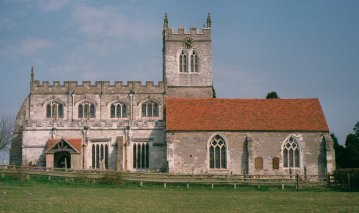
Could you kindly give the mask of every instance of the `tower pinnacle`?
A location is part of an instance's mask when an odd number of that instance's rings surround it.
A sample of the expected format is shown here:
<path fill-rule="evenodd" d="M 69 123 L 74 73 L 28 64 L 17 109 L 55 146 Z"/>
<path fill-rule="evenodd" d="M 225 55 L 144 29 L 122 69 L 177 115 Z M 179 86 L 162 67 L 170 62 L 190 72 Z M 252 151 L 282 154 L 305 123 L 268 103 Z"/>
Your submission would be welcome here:
<path fill-rule="evenodd" d="M 33 83 L 34 79 L 34 67 L 32 64 L 31 71 L 31 85 Z"/>
<path fill-rule="evenodd" d="M 208 13 L 207 20 L 207 28 L 211 28 L 211 20 L 210 13 Z"/>
<path fill-rule="evenodd" d="M 164 22 L 163 28 L 168 28 L 168 20 L 167 13 L 165 13 Z"/>

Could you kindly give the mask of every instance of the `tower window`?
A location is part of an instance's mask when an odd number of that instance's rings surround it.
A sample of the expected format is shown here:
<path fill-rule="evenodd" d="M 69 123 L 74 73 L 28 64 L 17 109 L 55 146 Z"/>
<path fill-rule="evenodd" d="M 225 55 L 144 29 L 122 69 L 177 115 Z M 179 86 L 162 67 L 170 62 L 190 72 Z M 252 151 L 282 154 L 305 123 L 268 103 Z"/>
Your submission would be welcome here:
<path fill-rule="evenodd" d="M 46 106 L 46 117 L 49 118 L 57 119 L 58 118 L 62 118 L 64 117 L 64 113 L 63 104 L 54 101 L 50 101 Z"/>
<path fill-rule="evenodd" d="M 159 107 L 158 103 L 157 103 L 153 101 L 149 101 L 142 104 L 142 117 L 159 117 Z"/>
<path fill-rule="evenodd" d="M 191 65 L 191 72 L 199 72 L 199 58 L 197 53 L 195 52 L 197 51 L 193 51 L 191 55 L 191 61 L 190 59 Z"/>
<path fill-rule="evenodd" d="M 127 116 L 127 105 L 125 103 L 121 102 L 118 102 L 111 104 L 111 118 L 126 118 Z"/>
<path fill-rule="evenodd" d="M 86 101 L 80 104 L 79 103 L 78 110 L 78 117 L 81 118 L 95 118 L 96 111 L 95 106 L 94 104 Z"/>
<path fill-rule="evenodd" d="M 182 52 L 181 52 L 179 60 L 180 64 L 179 67 L 180 65 L 180 72 L 188 72 L 188 58 L 186 52 L 182 50 Z"/>

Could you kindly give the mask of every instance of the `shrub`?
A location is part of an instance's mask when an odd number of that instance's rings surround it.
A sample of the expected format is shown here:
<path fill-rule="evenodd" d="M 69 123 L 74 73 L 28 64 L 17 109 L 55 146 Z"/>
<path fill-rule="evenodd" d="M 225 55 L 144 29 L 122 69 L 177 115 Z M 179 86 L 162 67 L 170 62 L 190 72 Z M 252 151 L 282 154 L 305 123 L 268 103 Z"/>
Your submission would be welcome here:
<path fill-rule="evenodd" d="M 359 168 L 353 168 L 351 169 L 343 169 L 335 170 L 333 174 L 335 179 L 335 182 L 341 186 L 341 188 L 346 189 L 348 189 L 354 191 L 359 191 Z M 348 182 L 350 179 L 350 183 Z"/>
<path fill-rule="evenodd" d="M 104 174 L 103 172 L 103 176 L 100 180 L 101 183 L 109 185 L 121 185 L 123 182 L 123 177 L 122 173 L 114 172 L 105 172 Z"/>

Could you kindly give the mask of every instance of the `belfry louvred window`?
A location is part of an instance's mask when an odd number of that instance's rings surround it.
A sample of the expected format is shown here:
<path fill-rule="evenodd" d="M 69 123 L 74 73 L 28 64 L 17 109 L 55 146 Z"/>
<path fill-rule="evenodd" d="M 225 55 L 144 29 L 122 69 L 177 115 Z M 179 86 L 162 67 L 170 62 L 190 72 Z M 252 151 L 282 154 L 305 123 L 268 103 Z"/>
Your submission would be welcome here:
<path fill-rule="evenodd" d="M 217 135 L 211 139 L 209 146 L 209 167 L 212 169 L 225 169 L 226 167 L 226 145 L 225 141 L 221 136 Z"/>
<path fill-rule="evenodd" d="M 199 59 L 198 55 L 196 51 L 193 51 L 190 58 L 191 58 L 190 63 L 191 61 L 191 72 L 199 72 Z"/>
<path fill-rule="evenodd" d="M 86 101 L 78 105 L 78 118 L 95 118 L 96 113 L 96 109 L 94 104 Z"/>
<path fill-rule="evenodd" d="M 50 101 L 46 106 L 46 118 L 51 118 L 56 119 L 65 117 L 64 116 L 64 109 L 63 104 L 54 101 Z"/>
<path fill-rule="evenodd" d="M 188 58 L 187 54 L 183 49 L 180 55 L 179 62 L 180 73 L 181 72 L 188 72 Z"/>

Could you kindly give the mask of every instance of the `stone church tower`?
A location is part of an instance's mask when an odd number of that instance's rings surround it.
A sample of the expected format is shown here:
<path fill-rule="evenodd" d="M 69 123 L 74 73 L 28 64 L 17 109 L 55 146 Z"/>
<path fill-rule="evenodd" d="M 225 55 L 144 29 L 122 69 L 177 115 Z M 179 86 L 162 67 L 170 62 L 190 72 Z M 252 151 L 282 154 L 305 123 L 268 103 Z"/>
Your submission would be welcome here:
<path fill-rule="evenodd" d="M 201 31 L 192 27 L 189 32 L 186 32 L 184 28 L 179 28 L 177 32 L 168 27 L 168 19 L 166 14 L 164 21 L 163 36 L 163 80 L 165 83 L 167 96 L 175 97 L 202 98 L 213 98 L 212 79 L 212 74 L 211 25 L 211 19 L 208 13 L 207 22 Z"/>

